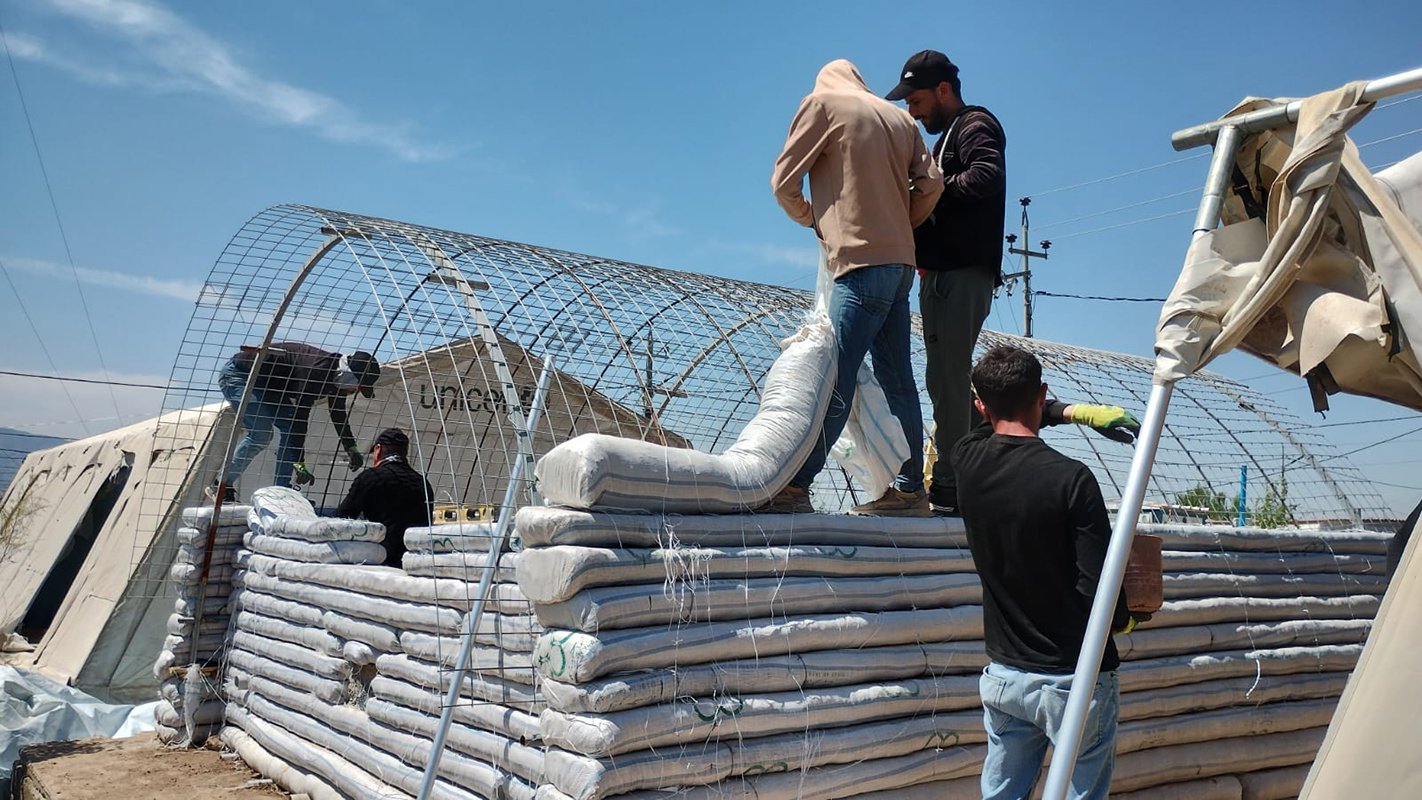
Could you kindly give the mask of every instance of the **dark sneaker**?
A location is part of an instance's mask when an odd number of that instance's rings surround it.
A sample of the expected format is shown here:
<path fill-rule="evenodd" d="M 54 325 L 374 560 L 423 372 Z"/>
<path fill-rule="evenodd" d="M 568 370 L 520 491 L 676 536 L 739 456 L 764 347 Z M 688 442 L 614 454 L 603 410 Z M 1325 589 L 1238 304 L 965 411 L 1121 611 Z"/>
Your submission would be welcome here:
<path fill-rule="evenodd" d="M 229 485 L 222 488 L 222 503 L 237 503 L 236 487 Z M 216 481 L 204 490 L 204 494 L 207 500 L 216 502 L 219 492 L 219 484 Z"/>
<path fill-rule="evenodd" d="M 793 486 L 787 486 L 763 505 L 755 509 L 753 513 L 766 514 L 808 514 L 815 513 L 808 490 Z"/>
<path fill-rule="evenodd" d="M 927 493 L 922 490 L 915 492 L 905 492 L 891 486 L 883 496 L 871 502 L 855 506 L 850 513 L 856 515 L 895 517 L 929 517 L 932 513 Z"/>
<path fill-rule="evenodd" d="M 936 481 L 930 488 L 928 494 L 932 515 L 937 516 L 962 517 L 958 506 L 957 487 L 950 485 L 946 486 Z"/>

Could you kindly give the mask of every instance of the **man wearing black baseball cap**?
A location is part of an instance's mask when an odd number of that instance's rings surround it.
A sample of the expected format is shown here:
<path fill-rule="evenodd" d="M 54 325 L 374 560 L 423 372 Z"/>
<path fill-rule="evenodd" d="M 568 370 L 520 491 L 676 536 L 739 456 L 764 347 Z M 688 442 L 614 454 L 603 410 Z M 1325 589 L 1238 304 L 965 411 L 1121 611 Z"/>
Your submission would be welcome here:
<path fill-rule="evenodd" d="M 933 468 L 929 496 L 936 513 L 957 514 L 957 483 L 948 460 L 954 444 L 971 430 L 972 399 L 970 377 L 975 342 L 990 310 L 993 290 L 1001 281 L 1001 264 L 1006 202 L 1005 137 L 1001 124 L 987 108 L 963 104 L 959 69 L 944 53 L 926 49 L 910 57 L 901 71 L 898 85 L 885 96 L 890 100 L 904 100 L 910 113 L 931 134 L 940 134 L 931 152 L 944 177 L 944 190 L 928 220 L 915 229 L 916 258 L 920 276 L 920 307 L 926 351 L 925 383 L 933 405 L 934 441 L 939 457 Z"/>
<path fill-rule="evenodd" d="M 356 477 L 336 513 L 343 518 L 362 518 L 383 524 L 385 529 L 386 566 L 400 567 L 405 552 L 404 535 L 408 527 L 431 525 L 434 493 L 427 479 L 408 463 L 409 437 L 399 428 L 388 428 L 380 433 L 373 442 L 370 452 L 373 468 L 362 472 Z"/>
<path fill-rule="evenodd" d="M 235 500 L 235 482 L 271 440 L 274 428 L 278 436 L 273 485 L 281 486 L 313 484 L 315 478 L 304 463 L 304 447 L 310 412 L 317 401 L 327 401 L 329 414 L 352 471 L 360 469 L 365 462 L 348 422 L 346 396 L 358 393 L 366 398 L 373 398 L 373 388 L 381 373 L 379 362 L 370 353 L 355 350 L 348 356 L 299 342 L 273 342 L 262 359 L 241 422 L 244 434 L 220 479 L 208 491 L 214 498 L 221 487 L 225 501 Z M 261 347 L 244 345 L 225 364 L 218 377 L 219 389 L 234 411 L 239 408 Z"/>

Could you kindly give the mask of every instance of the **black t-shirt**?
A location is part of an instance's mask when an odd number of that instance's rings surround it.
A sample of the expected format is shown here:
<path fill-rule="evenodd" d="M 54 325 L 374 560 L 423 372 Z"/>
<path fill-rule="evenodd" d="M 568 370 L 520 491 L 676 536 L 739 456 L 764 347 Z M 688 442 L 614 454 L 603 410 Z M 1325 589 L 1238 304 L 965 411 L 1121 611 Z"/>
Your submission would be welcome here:
<path fill-rule="evenodd" d="M 958 481 L 959 502 L 976 568 L 983 586 L 986 650 L 992 660 L 1026 671 L 1053 674 L 1074 672 L 1111 533 L 1111 526 L 1097 480 L 1086 466 L 1057 452 L 1039 438 L 996 435 L 983 423 L 957 443 L 951 457 Z M 1108 640 L 1100 667 L 1102 671 L 1115 670 L 1120 663 L 1114 642 Z M 1118 599 L 1112 627 L 1119 630 L 1128 621 L 1124 591 Z"/>
<path fill-rule="evenodd" d="M 408 527 L 429 526 L 432 520 L 433 489 L 425 478 L 402 459 L 390 458 L 374 468 L 362 471 L 355 479 L 347 495 L 336 512 L 339 517 L 353 519 L 362 518 L 383 524 L 386 528 L 385 545 L 387 556 L 384 565 L 400 567 L 405 552 L 404 533 Z"/>

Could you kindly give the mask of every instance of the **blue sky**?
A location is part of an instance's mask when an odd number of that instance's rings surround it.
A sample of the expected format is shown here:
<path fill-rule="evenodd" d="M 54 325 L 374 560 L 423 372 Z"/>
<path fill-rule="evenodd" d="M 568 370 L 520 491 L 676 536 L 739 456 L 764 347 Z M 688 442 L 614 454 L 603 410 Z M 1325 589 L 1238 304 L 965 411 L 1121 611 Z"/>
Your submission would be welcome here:
<path fill-rule="evenodd" d="M 254 213 L 277 202 L 302 202 L 661 266 L 810 288 L 814 243 L 779 211 L 768 190 L 768 175 L 793 113 L 823 63 L 842 56 L 855 62 L 875 90 L 887 91 L 906 56 L 927 46 L 945 51 L 961 66 L 966 100 L 990 106 L 1008 128 L 1010 196 L 1033 195 L 1033 239 L 1052 238 L 1052 258 L 1035 276 L 1042 291 L 1163 297 L 1178 271 L 1206 161 L 1170 150 L 1171 131 L 1216 117 L 1245 95 L 1301 95 L 1422 65 L 1422 4 L 1252 3 L 1225 8 L 1183 4 L 945 3 L 547 3 L 537 4 L 270 2 L 168 4 L 131 0 L 0 0 L 0 21 L 92 321 L 92 336 L 8 62 L 0 66 L 0 255 L 53 360 L 51 368 L 8 285 L 0 286 L 0 370 L 101 376 L 97 340 L 110 378 L 165 382 L 197 288 L 230 236 Z M 64 435 L 94 432 L 153 413 L 161 392 L 70 385 L 71 404 L 59 384 L 0 376 L 0 425 Z M 1045 339 L 1148 355 L 1158 306 L 1041 298 L 1035 327 Z M 1378 109 L 1354 134 L 1359 143 L 1399 136 L 1364 148 L 1365 161 L 1377 167 L 1422 149 L 1422 101 Z M 1303 382 L 1237 355 L 1216 365 L 1308 417 Z M 1416 434 L 1355 457 L 1377 480 L 1417 488 Z M 1326 435 L 1345 450 L 1414 430 L 1422 420 L 1332 427 Z M 1337 398 L 1328 423 L 1401 416 L 1406 412 L 1369 400 Z M 998 300 L 989 327 L 1020 331 L 1020 295 Z M 1382 487 L 1397 511 L 1406 511 L 1422 489 Z M 1146 167 L 1154 168 L 1117 179 L 1064 189 Z"/>

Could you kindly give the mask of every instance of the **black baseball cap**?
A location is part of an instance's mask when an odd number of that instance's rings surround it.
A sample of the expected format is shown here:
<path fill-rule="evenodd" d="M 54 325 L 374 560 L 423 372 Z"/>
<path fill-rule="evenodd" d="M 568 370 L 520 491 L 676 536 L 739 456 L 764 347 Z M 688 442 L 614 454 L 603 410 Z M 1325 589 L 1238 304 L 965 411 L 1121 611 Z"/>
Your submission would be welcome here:
<path fill-rule="evenodd" d="M 924 50 L 910 57 L 903 67 L 899 84 L 885 96 L 887 100 L 894 101 L 902 100 L 911 92 L 922 89 L 931 89 L 943 82 L 948 82 L 957 87 L 958 67 L 952 63 L 946 55 L 938 51 Z"/>
<path fill-rule="evenodd" d="M 400 428 L 387 428 L 377 435 L 371 446 L 372 451 L 375 446 L 382 446 L 395 450 L 400 453 L 408 452 L 409 438 Z"/>
<path fill-rule="evenodd" d="M 381 374 L 380 365 L 373 355 L 364 351 L 353 351 L 346 360 L 359 382 L 359 392 L 366 398 L 373 398 L 373 386 Z"/>

